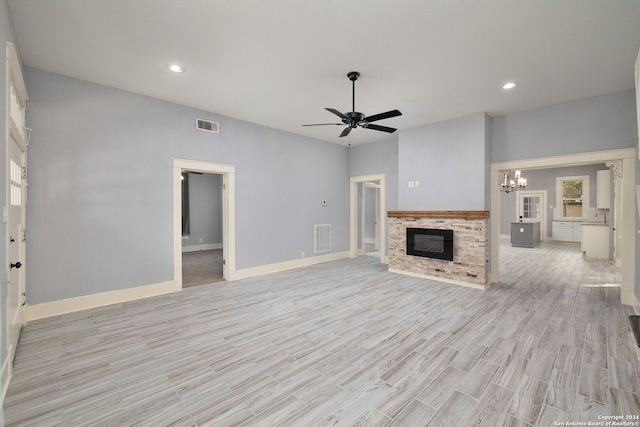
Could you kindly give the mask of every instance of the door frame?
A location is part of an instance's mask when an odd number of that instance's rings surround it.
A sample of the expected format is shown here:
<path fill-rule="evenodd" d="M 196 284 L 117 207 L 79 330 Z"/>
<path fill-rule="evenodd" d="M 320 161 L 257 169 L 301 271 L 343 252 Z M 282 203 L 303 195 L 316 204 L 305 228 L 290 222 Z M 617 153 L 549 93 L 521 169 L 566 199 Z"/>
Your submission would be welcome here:
<path fill-rule="evenodd" d="M 349 257 L 355 258 L 359 255 L 358 244 L 358 184 L 370 181 L 378 181 L 380 186 L 380 205 L 379 214 L 377 220 L 380 226 L 380 248 L 381 254 L 380 258 L 382 263 L 388 263 L 386 229 L 386 198 L 385 183 L 386 181 L 385 174 L 374 174 L 370 175 L 366 175 L 350 177 L 350 240 Z M 385 228 L 382 228 L 382 224 L 385 224 Z"/>
<path fill-rule="evenodd" d="M 380 214 L 380 184 L 373 182 L 364 182 L 362 185 L 362 194 L 361 201 L 362 205 L 361 214 L 361 239 L 360 243 L 362 246 L 360 253 L 362 254 L 366 253 L 365 247 L 366 241 L 366 208 L 368 201 L 366 194 L 366 189 L 370 188 L 374 190 L 374 221 L 375 219 L 374 228 L 374 243 L 376 252 L 380 250 L 380 224 L 379 220 Z"/>
<path fill-rule="evenodd" d="M 541 202 L 540 237 L 541 241 L 548 241 L 549 239 L 547 235 L 547 190 L 521 190 L 516 192 L 516 218 L 519 219 L 520 215 L 521 197 L 524 197 L 541 194 Z M 532 222 L 531 220 L 523 219 L 523 222 Z"/>
<path fill-rule="evenodd" d="M 235 166 L 201 161 L 173 158 L 173 239 L 174 269 L 173 292 L 182 291 L 182 193 L 181 176 L 183 171 L 201 172 L 222 175 L 223 191 L 222 197 L 223 209 L 223 243 L 223 276 L 226 281 L 236 280 L 236 261 L 235 204 Z"/>

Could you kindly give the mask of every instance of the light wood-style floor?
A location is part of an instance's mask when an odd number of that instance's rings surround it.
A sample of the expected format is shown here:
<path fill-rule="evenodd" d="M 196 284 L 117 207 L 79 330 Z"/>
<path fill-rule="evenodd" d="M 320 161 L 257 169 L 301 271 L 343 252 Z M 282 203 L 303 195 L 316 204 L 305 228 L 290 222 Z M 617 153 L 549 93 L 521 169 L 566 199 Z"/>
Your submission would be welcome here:
<path fill-rule="evenodd" d="M 551 426 L 564 421 L 599 421 L 599 415 L 640 415 L 640 382 L 638 357 L 627 317 L 632 310 L 619 304 L 619 287 L 595 287 L 620 283 L 619 272 L 610 262 L 586 260 L 575 245 L 544 244 L 536 249 L 501 247 L 502 283 L 484 291 L 389 273 L 375 258 L 365 256 L 244 280 L 189 288 L 178 293 L 37 321 L 24 327 L 4 408 L 7 425 L 121 426 L 125 425 L 308 426 Z"/>

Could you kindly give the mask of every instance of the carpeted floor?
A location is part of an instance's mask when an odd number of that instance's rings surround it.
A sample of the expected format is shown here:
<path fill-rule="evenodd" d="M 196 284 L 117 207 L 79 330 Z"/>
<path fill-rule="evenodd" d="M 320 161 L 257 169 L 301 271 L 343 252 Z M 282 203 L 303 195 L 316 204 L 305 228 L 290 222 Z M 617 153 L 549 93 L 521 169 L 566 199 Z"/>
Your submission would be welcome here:
<path fill-rule="evenodd" d="M 216 282 L 224 280 L 222 269 L 222 249 L 215 249 L 211 250 L 206 250 L 190 252 L 185 252 L 182 255 L 183 269 L 183 288 L 193 286 Z"/>

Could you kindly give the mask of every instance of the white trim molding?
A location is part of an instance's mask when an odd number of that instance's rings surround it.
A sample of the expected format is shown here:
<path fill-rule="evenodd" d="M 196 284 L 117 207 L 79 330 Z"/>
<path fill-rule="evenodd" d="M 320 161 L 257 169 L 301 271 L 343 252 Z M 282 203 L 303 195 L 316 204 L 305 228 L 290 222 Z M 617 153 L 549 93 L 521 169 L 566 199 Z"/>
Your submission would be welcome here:
<path fill-rule="evenodd" d="M 39 319 L 110 305 L 169 293 L 173 292 L 173 280 L 160 283 L 94 294 L 60 300 L 44 303 L 32 305 L 26 305 L 26 320 L 27 322 Z"/>
<path fill-rule="evenodd" d="M 287 261 L 248 268 L 235 271 L 234 276 L 231 280 L 237 280 L 267 274 L 289 270 L 302 267 L 309 266 L 326 262 L 349 258 L 351 254 L 347 251 L 339 252 Z"/>

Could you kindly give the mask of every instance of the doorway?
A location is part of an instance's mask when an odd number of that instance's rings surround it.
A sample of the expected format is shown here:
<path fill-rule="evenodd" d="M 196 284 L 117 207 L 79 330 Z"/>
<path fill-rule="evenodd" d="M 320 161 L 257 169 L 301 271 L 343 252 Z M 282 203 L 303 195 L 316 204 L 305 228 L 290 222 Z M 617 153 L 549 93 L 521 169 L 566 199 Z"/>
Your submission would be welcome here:
<path fill-rule="evenodd" d="M 374 233 L 376 233 L 374 239 L 374 248 L 377 246 L 380 256 L 380 261 L 384 263 L 388 262 L 387 247 L 387 227 L 385 199 L 386 195 L 385 186 L 385 174 L 370 175 L 358 176 L 350 178 L 350 242 L 349 257 L 355 258 L 364 253 L 364 237 L 366 233 L 363 229 L 366 222 L 363 217 L 367 210 L 363 208 L 364 189 L 367 188 L 363 183 L 372 183 L 366 185 L 375 190 L 373 198 L 376 200 L 374 210 Z"/>
<path fill-rule="evenodd" d="M 635 208 L 634 204 L 635 194 L 636 152 L 635 148 L 618 149 L 559 156 L 500 162 L 491 164 L 491 172 L 490 183 L 500 183 L 500 171 L 511 170 L 539 169 L 543 168 L 573 166 L 610 162 L 620 162 L 622 175 L 620 185 L 620 215 L 621 221 L 617 229 L 621 235 L 619 247 L 621 264 L 621 302 L 626 305 L 633 305 L 635 298 L 634 292 L 635 264 Z M 491 283 L 499 283 L 500 237 L 500 186 L 491 184 L 490 189 L 491 194 L 490 257 Z"/>
<path fill-rule="evenodd" d="M 222 279 L 227 281 L 234 280 L 236 276 L 235 247 L 235 166 L 183 159 L 173 159 L 173 221 L 174 261 L 174 292 L 183 289 L 183 253 L 182 192 L 183 172 L 196 175 L 199 173 L 219 175 L 221 182 L 222 242 L 220 247 Z M 195 242 L 199 243 L 199 236 Z"/>
<path fill-rule="evenodd" d="M 222 234 L 223 223 L 222 218 L 222 175 L 190 171 L 183 171 L 181 176 L 182 186 L 182 288 L 217 282 L 224 280 L 223 269 L 223 263 L 224 255 L 223 251 Z"/>
<path fill-rule="evenodd" d="M 380 213 L 380 186 L 379 181 L 368 181 L 359 184 L 359 190 L 361 193 L 361 204 L 360 208 L 361 212 L 360 221 L 360 242 L 359 246 L 360 252 L 372 256 L 380 256 L 380 223 L 379 219 Z"/>

